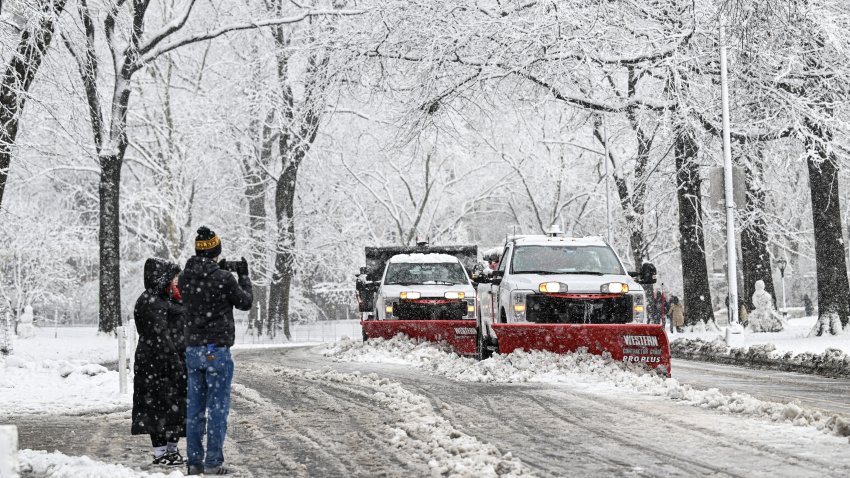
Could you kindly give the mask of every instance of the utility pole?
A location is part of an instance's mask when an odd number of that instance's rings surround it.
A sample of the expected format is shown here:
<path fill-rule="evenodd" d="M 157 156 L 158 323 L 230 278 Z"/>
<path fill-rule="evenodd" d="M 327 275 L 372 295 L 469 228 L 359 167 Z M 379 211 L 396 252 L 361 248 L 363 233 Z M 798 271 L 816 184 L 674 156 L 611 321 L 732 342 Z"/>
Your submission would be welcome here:
<path fill-rule="evenodd" d="M 729 94 L 728 87 L 727 50 L 725 43 L 725 29 L 722 23 L 724 21 L 721 17 L 720 34 L 721 100 L 722 108 L 723 143 L 724 165 L 724 179 L 726 223 L 727 257 L 728 307 L 729 324 L 738 324 L 737 267 L 737 258 L 735 224 L 735 207 L 733 189 L 733 171 L 731 151 Z"/>

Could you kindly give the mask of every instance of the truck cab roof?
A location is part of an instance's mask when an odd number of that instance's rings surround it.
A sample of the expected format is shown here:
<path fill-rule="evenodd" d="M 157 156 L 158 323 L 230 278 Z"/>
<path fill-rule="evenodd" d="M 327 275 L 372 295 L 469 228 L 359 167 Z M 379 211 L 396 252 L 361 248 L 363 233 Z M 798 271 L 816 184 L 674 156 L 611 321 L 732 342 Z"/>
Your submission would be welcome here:
<path fill-rule="evenodd" d="M 508 243 L 512 243 L 515 245 L 539 245 L 543 246 L 550 245 L 563 245 L 586 246 L 606 246 L 608 245 L 603 238 L 596 236 L 590 236 L 581 238 L 557 236 L 537 235 L 523 235 L 508 238 Z"/>
<path fill-rule="evenodd" d="M 456 257 L 448 254 L 438 253 L 415 253 L 411 254 L 399 254 L 391 257 L 388 261 L 390 263 L 457 263 L 461 261 Z"/>

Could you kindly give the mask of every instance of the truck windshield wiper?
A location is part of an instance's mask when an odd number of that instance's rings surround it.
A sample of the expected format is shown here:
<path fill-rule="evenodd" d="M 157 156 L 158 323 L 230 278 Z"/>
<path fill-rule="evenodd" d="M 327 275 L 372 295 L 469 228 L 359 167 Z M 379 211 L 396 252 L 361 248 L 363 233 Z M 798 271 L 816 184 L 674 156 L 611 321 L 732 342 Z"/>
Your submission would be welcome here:
<path fill-rule="evenodd" d="M 533 270 L 523 270 L 521 271 L 514 271 L 513 274 L 537 274 L 560 275 L 604 275 L 604 272 L 583 270 L 581 271 L 555 271 Z"/>
<path fill-rule="evenodd" d="M 542 275 L 551 274 L 557 274 L 561 273 L 556 271 L 538 270 L 522 270 L 520 271 L 515 271 L 512 273 L 517 274 L 544 274 Z"/>

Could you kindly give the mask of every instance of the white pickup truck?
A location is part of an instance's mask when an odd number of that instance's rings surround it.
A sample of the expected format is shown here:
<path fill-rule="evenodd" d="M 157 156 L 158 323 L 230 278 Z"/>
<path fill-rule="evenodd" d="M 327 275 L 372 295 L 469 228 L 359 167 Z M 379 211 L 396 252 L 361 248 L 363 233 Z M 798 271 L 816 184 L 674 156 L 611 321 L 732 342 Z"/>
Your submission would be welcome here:
<path fill-rule="evenodd" d="M 621 324 L 646 322 L 645 295 L 642 284 L 655 283 L 655 267 L 647 263 L 642 271 L 627 273 L 622 261 L 610 246 L 601 238 L 570 238 L 551 233 L 550 235 L 516 236 L 508 240 L 501 255 L 498 267 L 489 274 L 477 277 L 479 302 L 477 348 L 479 356 L 484 358 L 499 350 L 497 334 L 492 324 Z"/>
<path fill-rule="evenodd" d="M 449 254 L 415 253 L 394 255 L 388 260 L 386 268 L 375 297 L 374 318 L 378 320 L 450 320 L 473 319 L 475 310 L 475 292 L 467 272 L 460 260 Z"/>

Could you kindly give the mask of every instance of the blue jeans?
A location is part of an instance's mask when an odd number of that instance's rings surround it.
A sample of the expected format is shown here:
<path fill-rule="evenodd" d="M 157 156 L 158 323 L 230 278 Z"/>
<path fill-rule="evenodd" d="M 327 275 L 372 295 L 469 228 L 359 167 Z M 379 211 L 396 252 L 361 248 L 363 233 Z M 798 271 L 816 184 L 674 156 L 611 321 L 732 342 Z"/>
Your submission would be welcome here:
<path fill-rule="evenodd" d="M 188 393 L 186 439 L 188 465 L 196 467 L 212 467 L 221 465 L 224 461 L 223 446 L 226 434 L 230 403 L 230 393 L 234 367 L 229 348 L 216 348 L 210 361 L 205 346 L 191 346 L 186 348 L 186 361 L 188 373 Z M 203 444 L 203 437 L 206 432 L 207 448 L 205 455 Z"/>

